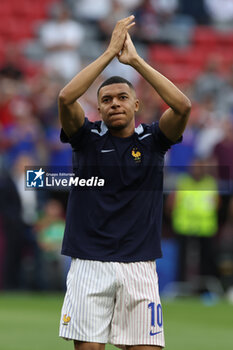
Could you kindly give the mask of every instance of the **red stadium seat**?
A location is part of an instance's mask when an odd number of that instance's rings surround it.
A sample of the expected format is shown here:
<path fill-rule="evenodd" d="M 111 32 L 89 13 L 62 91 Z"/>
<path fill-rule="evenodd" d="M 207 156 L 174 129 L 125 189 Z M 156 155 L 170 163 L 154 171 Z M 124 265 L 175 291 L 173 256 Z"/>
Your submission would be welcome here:
<path fill-rule="evenodd" d="M 229 68 L 233 63 L 233 30 L 227 33 L 219 32 L 211 27 L 203 26 L 197 26 L 195 29 L 191 45 L 183 48 L 173 47 L 166 45 L 154 44 L 149 49 L 149 59 L 157 68 L 162 70 L 170 79 L 176 83 L 192 81 L 196 78 L 198 74 L 202 71 L 210 56 L 219 56 L 220 64 L 220 73 L 225 74 Z"/>
<path fill-rule="evenodd" d="M 218 35 L 218 47 L 222 48 L 223 50 L 226 49 L 233 49 L 233 31 L 229 31 L 231 32 L 220 32 Z"/>
<path fill-rule="evenodd" d="M 173 49 L 169 46 L 165 45 L 154 45 L 150 47 L 149 52 L 149 56 L 152 61 L 156 62 L 167 63 L 171 63 L 175 62 L 176 58 L 175 57 L 175 53 Z"/>
<path fill-rule="evenodd" d="M 1 20 L 0 25 L 0 35 L 4 40 L 8 40 L 13 41 L 27 38 L 31 38 L 33 34 L 32 22 L 19 19 L 16 21 L 12 17 L 10 18 L 5 18 Z"/>
<path fill-rule="evenodd" d="M 11 2 L 3 0 L 2 0 L 0 6 L 0 16 L 1 20 L 3 18 L 12 16 L 13 11 Z"/>
<path fill-rule="evenodd" d="M 185 83 L 189 83 L 194 81 L 200 73 L 201 69 L 195 68 L 191 65 L 185 64 L 187 65 L 179 64 L 170 64 L 163 67 L 164 72 L 167 77 L 173 82 L 178 84 Z"/>
<path fill-rule="evenodd" d="M 179 50 L 176 61 L 180 63 L 187 63 L 194 66 L 195 67 L 201 67 L 205 61 L 206 59 L 206 55 L 200 50 L 194 48 L 190 48 L 190 49 L 183 50 Z"/>
<path fill-rule="evenodd" d="M 197 26 L 194 31 L 193 38 L 193 44 L 197 46 L 199 46 L 212 47 L 217 46 L 218 41 L 218 37 L 217 33 L 213 28 L 205 26 Z"/>
<path fill-rule="evenodd" d="M 13 10 L 15 16 L 22 18 L 39 19 L 46 18 L 47 16 L 47 12 L 46 7 L 47 5 L 43 3 L 33 2 L 29 0 L 24 0 L 24 1 L 16 3 L 16 4 Z"/>
<path fill-rule="evenodd" d="M 150 60 L 156 63 L 166 64 L 170 63 L 171 64 L 188 64 L 194 68 L 198 68 L 198 69 L 202 68 L 206 60 L 206 54 L 200 50 L 193 48 L 184 48 L 182 49 L 178 48 L 174 48 L 158 45 L 159 46 L 154 45 L 149 52 L 149 54 Z"/>
<path fill-rule="evenodd" d="M 4 59 L 4 58 L 5 54 L 4 56 L 5 50 L 5 43 L 1 38 L 0 40 L 0 65 L 3 63 Z"/>
<path fill-rule="evenodd" d="M 48 10 L 51 5 L 56 2 L 60 2 L 60 0 L 0 0 L 0 63 L 4 58 L 4 53 L 6 45 L 3 43 L 14 42 L 18 42 L 33 38 L 35 34 L 36 23 L 48 17 Z"/>

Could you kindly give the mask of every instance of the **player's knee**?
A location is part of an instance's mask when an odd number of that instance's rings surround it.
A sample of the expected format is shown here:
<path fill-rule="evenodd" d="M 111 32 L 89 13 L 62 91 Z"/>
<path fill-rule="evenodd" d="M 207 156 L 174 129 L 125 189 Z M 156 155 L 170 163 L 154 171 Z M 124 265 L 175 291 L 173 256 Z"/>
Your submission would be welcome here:
<path fill-rule="evenodd" d="M 104 350 L 105 348 L 105 344 L 96 343 L 88 342 L 83 342 L 74 340 L 74 349 L 77 350 Z"/>

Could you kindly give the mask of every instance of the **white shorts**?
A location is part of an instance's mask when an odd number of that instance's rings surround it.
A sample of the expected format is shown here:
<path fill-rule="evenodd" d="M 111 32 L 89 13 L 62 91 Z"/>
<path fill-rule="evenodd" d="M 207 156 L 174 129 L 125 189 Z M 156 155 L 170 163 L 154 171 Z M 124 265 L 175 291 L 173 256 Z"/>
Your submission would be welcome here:
<path fill-rule="evenodd" d="M 115 345 L 155 345 L 165 347 L 164 339 L 163 321 L 161 304 L 158 289 L 158 280 L 155 261 L 127 263 L 92 261 L 88 260 L 72 259 L 70 270 L 67 277 L 67 290 L 62 309 L 59 335 L 64 338 L 88 342 L 107 343 Z"/>

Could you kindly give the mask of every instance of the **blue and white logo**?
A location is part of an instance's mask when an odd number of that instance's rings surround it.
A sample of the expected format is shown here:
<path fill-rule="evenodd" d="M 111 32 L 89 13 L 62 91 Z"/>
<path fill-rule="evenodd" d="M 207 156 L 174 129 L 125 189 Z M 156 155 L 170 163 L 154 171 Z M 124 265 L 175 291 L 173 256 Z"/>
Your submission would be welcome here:
<path fill-rule="evenodd" d="M 38 170 L 27 170 L 26 173 L 26 187 L 29 188 L 35 188 L 44 187 L 44 177 L 45 171 L 41 170 L 43 169 L 41 168 Z"/>

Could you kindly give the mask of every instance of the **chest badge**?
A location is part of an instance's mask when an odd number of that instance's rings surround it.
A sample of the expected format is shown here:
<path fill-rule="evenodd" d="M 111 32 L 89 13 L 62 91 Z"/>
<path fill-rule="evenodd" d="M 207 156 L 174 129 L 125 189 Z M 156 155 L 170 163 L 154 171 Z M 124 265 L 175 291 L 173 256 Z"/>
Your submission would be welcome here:
<path fill-rule="evenodd" d="M 141 157 L 142 159 L 141 152 L 136 148 L 138 147 L 134 147 L 131 152 L 131 154 L 133 157 L 135 162 L 139 163 L 140 161 L 141 163 Z"/>

